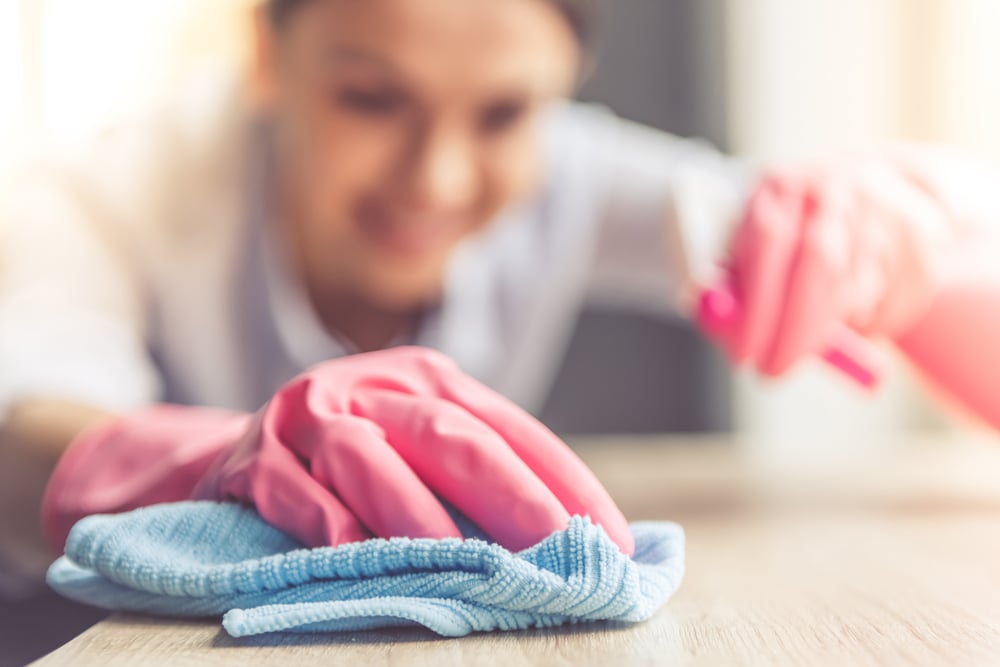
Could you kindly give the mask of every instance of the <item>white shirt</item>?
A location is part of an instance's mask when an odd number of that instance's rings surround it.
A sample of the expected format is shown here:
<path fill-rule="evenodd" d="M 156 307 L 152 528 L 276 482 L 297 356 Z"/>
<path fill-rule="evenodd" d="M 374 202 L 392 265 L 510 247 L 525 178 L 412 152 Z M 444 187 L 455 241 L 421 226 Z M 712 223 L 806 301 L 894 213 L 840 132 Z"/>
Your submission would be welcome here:
<path fill-rule="evenodd" d="M 269 172 L 262 132 L 233 87 L 209 86 L 158 114 L 109 133 L 84 155 L 72 160 L 39 164 L 5 183 L 0 194 L 0 412 L 15 399 L 33 395 L 78 399 L 117 411 L 161 401 L 255 410 L 283 383 L 308 366 L 352 351 L 323 328 L 284 258 L 268 212 Z M 471 374 L 530 409 L 537 409 L 549 390 L 577 316 L 589 298 L 669 313 L 672 302 L 663 219 L 680 174 L 694 170 L 717 185 L 711 196 L 738 199 L 745 176 L 743 168 L 704 145 L 625 122 L 600 109 L 564 103 L 553 108 L 542 125 L 546 175 L 539 195 L 510 208 L 483 234 L 463 244 L 449 263 L 441 307 L 426 316 L 412 342 L 443 350 Z"/>

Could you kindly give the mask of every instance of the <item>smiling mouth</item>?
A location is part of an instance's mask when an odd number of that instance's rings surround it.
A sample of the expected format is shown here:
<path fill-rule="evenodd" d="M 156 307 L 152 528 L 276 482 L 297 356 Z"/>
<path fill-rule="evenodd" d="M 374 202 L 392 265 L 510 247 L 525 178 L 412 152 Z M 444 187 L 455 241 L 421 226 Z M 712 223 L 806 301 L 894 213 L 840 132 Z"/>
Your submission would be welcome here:
<path fill-rule="evenodd" d="M 366 239 L 378 248 L 398 257 L 408 259 L 421 259 L 448 247 L 461 236 L 463 230 L 469 228 L 469 222 L 462 216 L 415 213 L 391 214 L 381 211 L 367 210 L 358 215 L 358 227 Z"/>

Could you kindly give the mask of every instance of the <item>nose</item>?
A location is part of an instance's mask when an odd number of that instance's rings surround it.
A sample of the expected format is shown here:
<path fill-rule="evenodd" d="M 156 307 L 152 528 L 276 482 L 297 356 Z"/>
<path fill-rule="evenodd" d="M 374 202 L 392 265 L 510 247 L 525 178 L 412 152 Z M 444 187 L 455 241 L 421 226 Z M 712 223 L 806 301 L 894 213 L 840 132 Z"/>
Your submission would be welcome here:
<path fill-rule="evenodd" d="M 404 202 L 407 206 L 419 210 L 442 211 L 460 211 L 468 207 L 477 199 L 481 181 L 474 143 L 460 131 L 443 127 L 429 127 L 415 133 L 407 157 L 403 161 L 401 178 Z"/>

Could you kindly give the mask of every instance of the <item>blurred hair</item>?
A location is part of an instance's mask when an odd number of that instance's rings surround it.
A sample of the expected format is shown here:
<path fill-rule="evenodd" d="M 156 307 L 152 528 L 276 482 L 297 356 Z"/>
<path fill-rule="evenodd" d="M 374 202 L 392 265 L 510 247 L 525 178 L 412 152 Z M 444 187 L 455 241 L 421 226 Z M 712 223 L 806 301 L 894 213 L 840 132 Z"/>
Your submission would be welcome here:
<path fill-rule="evenodd" d="M 585 46 L 589 44 L 596 21 L 596 6 L 597 0 L 541 0 L 555 6 L 566 19 L 581 44 Z M 295 9 L 303 4 L 308 0 L 266 0 L 270 18 L 275 25 L 280 26 Z"/>

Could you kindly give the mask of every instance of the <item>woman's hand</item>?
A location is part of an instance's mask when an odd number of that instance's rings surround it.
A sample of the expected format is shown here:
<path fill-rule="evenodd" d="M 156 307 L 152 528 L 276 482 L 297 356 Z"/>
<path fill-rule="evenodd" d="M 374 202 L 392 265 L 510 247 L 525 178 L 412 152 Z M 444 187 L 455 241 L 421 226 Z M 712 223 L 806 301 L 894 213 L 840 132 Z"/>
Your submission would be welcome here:
<path fill-rule="evenodd" d="M 916 323 L 960 266 L 975 236 L 982 233 L 980 214 L 989 179 L 968 179 L 969 165 L 943 151 L 903 147 L 875 156 L 858 157 L 824 165 L 788 167 L 765 173 L 751 196 L 732 241 L 728 268 L 741 316 L 718 337 L 736 362 L 752 365 L 765 375 L 780 375 L 804 357 L 820 352 L 830 341 L 836 327 L 846 325 L 868 337 L 895 339 Z"/>
<path fill-rule="evenodd" d="M 57 543 L 81 512 L 112 511 L 188 496 L 245 501 L 254 504 L 264 519 L 310 546 L 334 545 L 375 536 L 444 537 L 461 535 L 439 499 L 449 502 L 500 544 L 512 549 L 522 549 L 567 526 L 570 515 L 590 515 L 627 554 L 635 548 L 626 521 L 600 483 L 573 452 L 543 425 L 509 401 L 465 375 L 446 356 L 421 348 L 398 348 L 324 362 L 289 382 L 254 416 L 169 406 L 142 413 L 87 434 L 62 460 L 48 491 L 46 519 Z"/>

